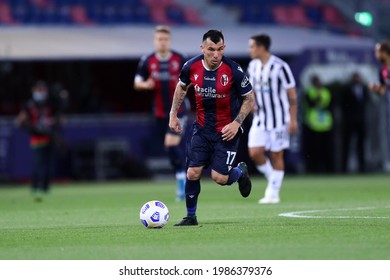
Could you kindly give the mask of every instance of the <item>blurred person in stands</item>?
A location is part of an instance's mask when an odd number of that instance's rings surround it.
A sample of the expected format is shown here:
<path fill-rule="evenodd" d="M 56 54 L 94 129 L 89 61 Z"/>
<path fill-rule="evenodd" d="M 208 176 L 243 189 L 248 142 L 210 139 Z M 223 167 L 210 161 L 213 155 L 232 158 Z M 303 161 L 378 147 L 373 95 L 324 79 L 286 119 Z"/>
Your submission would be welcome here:
<path fill-rule="evenodd" d="M 365 163 L 365 153 L 366 131 L 366 111 L 368 103 L 370 99 L 368 86 L 363 81 L 359 73 L 356 72 L 352 74 L 350 82 L 346 86 L 343 92 L 341 105 L 343 117 L 342 119 L 344 123 L 343 130 L 343 157 L 342 168 L 344 172 L 348 172 L 348 163 L 351 147 L 355 147 L 354 151 L 357 157 L 358 167 L 359 172 L 366 172 Z M 356 141 L 356 145 L 352 145 L 355 136 Z"/>
<path fill-rule="evenodd" d="M 32 192 L 37 202 L 42 201 L 42 195 L 48 193 L 50 189 L 51 179 L 54 162 L 54 146 L 59 140 L 61 113 L 57 103 L 49 96 L 48 87 L 44 81 L 38 81 L 32 88 L 32 97 L 25 105 L 16 118 L 16 124 L 30 134 L 30 145 L 33 151 L 34 163 L 32 175 Z"/>
<path fill-rule="evenodd" d="M 311 85 L 306 90 L 303 97 L 303 135 L 303 149 L 306 171 L 309 173 L 328 173 L 333 171 L 332 140 L 333 123 L 332 100 L 332 95 L 329 89 L 323 85 L 318 75 L 313 75 L 311 78 Z"/>
<path fill-rule="evenodd" d="M 296 133 L 298 129 L 297 116 L 297 100 L 295 82 L 292 72 L 288 64 L 278 57 L 270 53 L 271 39 L 267 34 L 253 35 L 249 40 L 249 52 L 252 59 L 249 64 L 247 71 L 250 81 L 253 85 L 256 98 L 253 121 L 248 137 L 248 141 L 249 155 L 255 163 L 258 171 L 264 174 L 268 182 L 264 197 L 258 201 L 261 204 L 272 204 L 279 203 L 280 199 L 279 195 L 283 180 L 285 171 L 284 156 L 284 150 L 288 149 L 290 145 L 290 134 Z M 265 155 L 269 152 L 269 158 Z"/>
<path fill-rule="evenodd" d="M 154 95 L 154 114 L 156 119 L 159 139 L 164 145 L 176 174 L 177 185 L 176 192 L 176 200 L 180 201 L 184 200 L 185 195 L 184 191 L 186 178 L 185 165 L 185 159 L 181 143 L 184 133 L 180 134 L 174 132 L 169 129 L 169 114 L 177 81 L 182 67 L 186 60 L 183 55 L 171 49 L 171 29 L 167 26 L 156 26 L 154 34 L 154 43 L 155 51 L 142 57 L 139 62 L 134 81 L 134 88 L 138 91 L 153 91 Z M 187 112 L 190 106 L 188 100 L 181 106 L 178 117 L 181 118 L 183 124 L 185 124 L 187 119 Z"/>

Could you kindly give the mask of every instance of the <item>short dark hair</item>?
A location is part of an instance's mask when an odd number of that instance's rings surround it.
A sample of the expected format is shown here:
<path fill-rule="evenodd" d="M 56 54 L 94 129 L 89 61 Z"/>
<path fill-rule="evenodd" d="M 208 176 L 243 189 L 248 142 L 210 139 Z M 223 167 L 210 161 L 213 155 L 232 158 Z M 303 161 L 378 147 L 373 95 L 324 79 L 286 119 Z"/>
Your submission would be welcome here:
<path fill-rule="evenodd" d="M 208 30 L 203 36 L 202 42 L 205 42 L 208 38 L 213 42 L 216 44 L 222 40 L 224 43 L 224 37 L 222 33 L 222 31 L 216 30 Z"/>
<path fill-rule="evenodd" d="M 269 35 L 265 34 L 259 34 L 251 37 L 252 40 L 254 40 L 257 46 L 264 46 L 264 47 L 268 52 L 270 49 L 271 43 L 271 39 Z"/>
<path fill-rule="evenodd" d="M 379 51 L 381 52 L 384 52 L 390 55 L 390 41 L 383 41 L 381 42 L 380 43 Z"/>

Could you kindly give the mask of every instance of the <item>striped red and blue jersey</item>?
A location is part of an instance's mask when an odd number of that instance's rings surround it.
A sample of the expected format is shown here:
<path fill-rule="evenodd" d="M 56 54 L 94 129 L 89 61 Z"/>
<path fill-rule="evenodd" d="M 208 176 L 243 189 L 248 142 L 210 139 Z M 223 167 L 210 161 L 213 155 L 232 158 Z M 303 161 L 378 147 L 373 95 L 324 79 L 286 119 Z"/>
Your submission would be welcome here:
<path fill-rule="evenodd" d="M 47 132 L 53 132 L 54 126 L 56 123 L 57 116 L 59 112 L 57 107 L 54 103 L 49 100 L 41 104 L 39 104 L 33 100 L 29 100 L 26 104 L 23 109 L 27 113 L 28 117 L 29 125 L 42 130 L 43 129 Z M 50 134 L 44 134 L 35 132 L 30 135 L 30 145 L 34 148 L 44 146 L 49 144 L 51 140 Z"/>
<path fill-rule="evenodd" d="M 135 81 L 139 80 L 144 81 L 151 77 L 155 81 L 154 98 L 154 113 L 157 118 L 168 118 L 176 85 L 177 85 L 179 75 L 182 67 L 185 62 L 185 57 L 176 51 L 171 51 L 170 55 L 165 60 L 158 56 L 156 52 L 143 56 L 139 63 L 135 77 Z M 183 105 L 179 112 L 179 116 L 185 113 L 186 107 Z"/>
<path fill-rule="evenodd" d="M 196 121 L 200 126 L 208 128 L 221 134 L 222 128 L 233 121 L 239 113 L 242 103 L 243 97 L 251 92 L 252 88 L 248 78 L 241 68 L 239 64 L 228 58 L 223 57 L 220 65 L 217 69 L 211 70 L 207 69 L 204 63 L 204 57 L 203 54 L 190 59 L 183 67 L 179 79 L 183 86 L 193 85 L 195 94 L 196 108 Z"/>

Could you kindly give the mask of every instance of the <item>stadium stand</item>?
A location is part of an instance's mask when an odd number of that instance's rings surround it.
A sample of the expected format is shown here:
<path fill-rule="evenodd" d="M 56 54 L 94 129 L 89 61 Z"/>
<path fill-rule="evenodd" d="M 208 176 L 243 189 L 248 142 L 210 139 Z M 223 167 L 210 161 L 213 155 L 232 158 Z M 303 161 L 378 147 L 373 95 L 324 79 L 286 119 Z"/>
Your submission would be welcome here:
<path fill-rule="evenodd" d="M 0 0 L 0 25 L 95 25 L 118 24 L 132 24 L 143 23 L 147 24 L 196 25 L 202 25 L 204 24 L 196 9 L 182 5 L 173 0 L 160 0 L 156 6 L 156 1 L 146 0 L 113 0 L 109 1 L 99 0 Z"/>
<path fill-rule="evenodd" d="M 325 30 L 332 32 L 354 35 L 361 35 L 356 28 L 356 23 L 351 19 L 346 17 L 339 11 L 337 7 L 319 0 L 265 0 L 261 1 L 251 0 L 246 1 L 234 0 L 212 0 L 211 2 L 218 5 L 224 5 L 238 10 L 240 15 L 239 20 L 240 24 L 275 24 L 283 26 L 291 26 L 302 27 Z"/>
<path fill-rule="evenodd" d="M 0 0 L 0 25 L 78 25 L 82 26 L 99 25 L 138 24 L 162 24 L 196 26 L 206 25 L 207 23 L 201 15 L 199 5 L 189 5 L 189 1 L 177 0 L 113 0 L 109 1 L 99 0 Z M 265 0 L 261 1 L 253 0 L 244 1 L 238 0 L 204 0 L 203 7 L 222 7 L 227 10 L 235 10 L 239 16 L 236 20 L 236 24 L 275 24 L 283 26 L 291 26 L 324 29 L 334 32 L 357 34 L 353 21 L 344 17 L 337 7 L 319 0 Z"/>

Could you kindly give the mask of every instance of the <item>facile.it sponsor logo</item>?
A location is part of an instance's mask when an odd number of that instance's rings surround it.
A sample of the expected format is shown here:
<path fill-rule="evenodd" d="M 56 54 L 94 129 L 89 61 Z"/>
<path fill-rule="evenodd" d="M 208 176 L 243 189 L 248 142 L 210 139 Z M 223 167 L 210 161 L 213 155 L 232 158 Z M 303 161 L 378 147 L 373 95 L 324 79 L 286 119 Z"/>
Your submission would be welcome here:
<path fill-rule="evenodd" d="M 222 98 L 226 97 L 226 94 L 218 94 L 216 93 L 216 89 L 212 87 L 207 87 L 205 88 L 201 87 L 197 84 L 195 84 L 194 87 L 196 94 L 203 97 L 214 98 Z"/>

